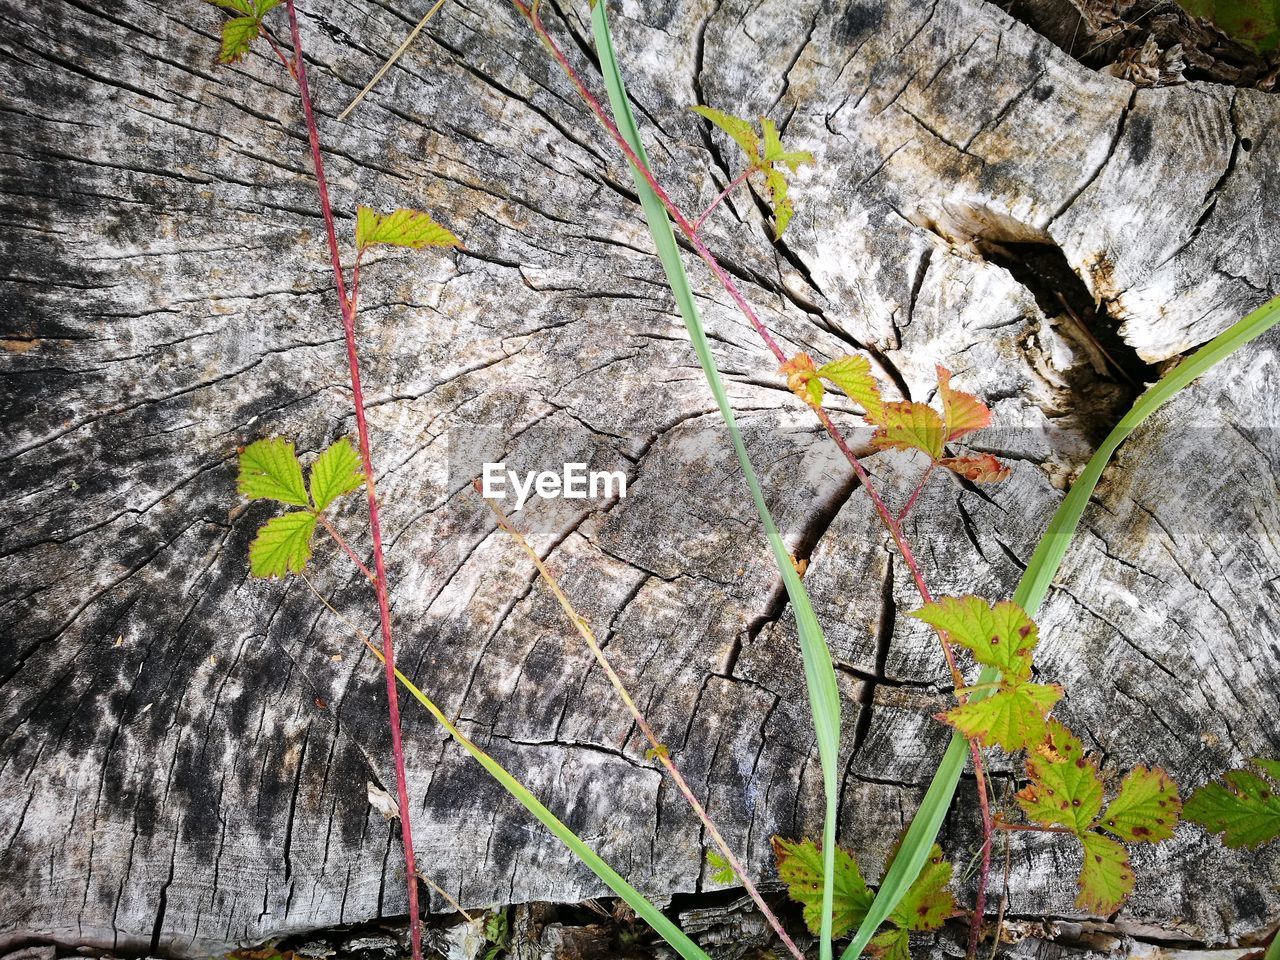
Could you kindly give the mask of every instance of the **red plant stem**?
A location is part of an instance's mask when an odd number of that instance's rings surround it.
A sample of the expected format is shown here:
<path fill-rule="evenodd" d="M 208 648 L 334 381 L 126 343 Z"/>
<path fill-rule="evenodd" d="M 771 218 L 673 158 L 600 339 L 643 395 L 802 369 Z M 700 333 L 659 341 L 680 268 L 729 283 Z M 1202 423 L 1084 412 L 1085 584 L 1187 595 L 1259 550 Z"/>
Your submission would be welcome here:
<path fill-rule="evenodd" d="M 899 523 L 905 518 L 911 509 L 917 498 L 924 488 L 927 481 L 937 464 L 936 461 L 932 461 L 921 477 L 906 503 L 897 516 Z"/>
<path fill-rule="evenodd" d="M 296 69 L 293 64 L 285 55 L 275 40 L 267 29 L 260 24 L 259 27 L 259 35 L 263 37 L 287 71 L 296 81 L 297 77 Z"/>
<path fill-rule="evenodd" d="M 421 960 L 421 928 L 418 904 L 417 873 L 412 841 L 411 816 L 403 751 L 388 591 L 378 506 L 354 329 L 355 314 L 346 293 L 334 220 L 329 197 L 318 132 L 311 101 L 294 0 L 285 0 L 294 52 L 294 66 L 315 169 L 316 181 L 343 323 L 357 429 L 367 495 L 375 577 L 373 585 L 377 596 L 388 699 L 390 725 L 405 862 L 413 960 Z"/>
<path fill-rule="evenodd" d="M 720 203 L 739 185 L 744 182 L 752 171 L 752 167 L 748 167 L 731 180 L 728 184 L 699 217 L 693 224 L 694 231 L 700 230 L 704 222 Z"/>
<path fill-rule="evenodd" d="M 317 516 L 318 521 L 355 564 L 362 574 L 372 583 L 376 583 L 376 578 L 362 561 L 359 556 L 323 513 Z"/>
<path fill-rule="evenodd" d="M 536 0 L 531 8 L 521 0 L 511 1 L 528 20 L 540 40 L 552 55 L 586 104 L 663 205 L 669 215 L 780 363 L 787 361 L 785 353 L 699 235 L 620 132 L 547 31 L 538 15 Z M 898 522 L 872 484 L 868 474 L 826 411 L 821 406 L 813 408 L 826 430 L 848 461 L 868 495 L 908 566 L 921 597 L 927 603 L 933 601 L 918 564 Z M 945 632 L 937 631 L 938 636 L 955 685 L 957 696 L 963 696 L 964 683 Z M 984 845 L 989 849 L 992 828 L 984 778 L 978 777 L 977 788 L 983 823 Z M 982 769 L 980 748 L 976 740 L 969 739 L 975 770 Z M 987 874 L 985 870 L 979 877 L 978 903 L 984 902 Z"/>

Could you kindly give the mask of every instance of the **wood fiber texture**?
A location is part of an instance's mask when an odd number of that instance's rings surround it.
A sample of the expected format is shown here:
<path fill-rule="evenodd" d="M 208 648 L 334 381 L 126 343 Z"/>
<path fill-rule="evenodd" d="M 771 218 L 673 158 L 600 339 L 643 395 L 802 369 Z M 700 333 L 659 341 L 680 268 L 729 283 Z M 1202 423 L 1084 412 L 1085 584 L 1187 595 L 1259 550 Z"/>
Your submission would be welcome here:
<path fill-rule="evenodd" d="M 213 65 L 221 12 L 196 0 L 0 2 L 0 87 L 4 103 L 0 502 L 0 943 L 29 937 L 189 955 L 406 910 L 398 832 L 367 805 L 365 781 L 394 785 L 380 666 L 302 584 L 249 580 L 247 544 L 271 510 L 235 495 L 236 448 L 266 434 L 295 438 L 304 459 L 354 428 L 337 312 L 297 96 L 265 46 L 234 68 Z M 480 461 L 550 470 L 571 459 L 629 475 L 628 497 L 611 502 L 534 499 L 519 515 L 707 806 L 758 875 L 772 876 L 769 836 L 817 834 L 822 786 L 793 623 L 725 433 L 659 269 L 623 161 L 513 8 L 451 0 L 379 88 L 344 124 L 334 118 L 424 11 L 427 4 L 305 0 L 300 13 L 340 227 L 350 248 L 355 205 L 425 207 L 463 238 L 466 251 L 379 254 L 364 268 L 360 336 L 402 669 L 638 887 L 657 896 L 712 888 L 699 829 L 546 590 L 467 485 Z M 1162 362 L 1203 342 L 1280 289 L 1280 101 L 1267 93 L 1203 83 L 1147 90 L 1085 68 L 996 6 L 978 1 L 679 0 L 617 9 L 617 45 L 656 170 L 686 211 L 701 210 L 737 170 L 736 148 L 686 108 L 695 103 L 778 121 L 789 144 L 819 157 L 795 179 L 796 217 L 782 243 L 771 243 L 760 194 L 734 193 L 704 234 L 787 349 L 825 358 L 869 348 L 890 391 L 928 400 L 938 361 L 995 408 L 996 424 L 976 445 L 1011 458 L 1013 477 L 979 492 L 937 476 L 907 523 L 935 591 L 1008 596 L 1071 475 L 1132 396 L 1065 315 L 989 254 L 1035 244 L 1061 254 L 1119 329 L 1133 364 Z M 1252 754 L 1280 756 L 1280 337 L 1266 337 L 1197 383 L 1129 441 L 1104 479 L 1043 612 L 1042 672 L 1069 690 L 1060 711 L 1115 778 L 1134 763 L 1163 764 L 1188 791 Z M 784 537 L 811 563 L 806 578 L 846 693 L 841 834 L 875 877 L 945 748 L 946 672 L 932 636 L 905 615 L 918 601 L 859 487 L 708 270 L 689 261 L 713 345 Z M 466 906 L 599 896 L 601 885 L 408 702 L 404 724 L 420 868 Z M 1280 851 L 1235 853 L 1186 825 L 1172 841 L 1136 852 L 1138 890 L 1122 915 L 1214 942 L 1260 928 L 1280 912 Z M 1010 915 L 1074 915 L 1075 852 L 1051 835 L 1013 837 Z M 311 579 L 363 631 L 377 629 L 370 590 L 332 548 L 320 544 Z M 551 8 L 548 24 L 590 77 L 585 5 Z M 964 781 L 943 841 L 961 864 L 976 844 L 972 780 Z M 867 464 L 899 504 L 922 466 L 906 456 L 871 455 Z M 1010 806 L 1015 765 L 995 758 L 997 796 Z M 337 520 L 367 550 L 357 497 Z M 836 397 L 837 418 L 871 452 L 852 408 Z"/>

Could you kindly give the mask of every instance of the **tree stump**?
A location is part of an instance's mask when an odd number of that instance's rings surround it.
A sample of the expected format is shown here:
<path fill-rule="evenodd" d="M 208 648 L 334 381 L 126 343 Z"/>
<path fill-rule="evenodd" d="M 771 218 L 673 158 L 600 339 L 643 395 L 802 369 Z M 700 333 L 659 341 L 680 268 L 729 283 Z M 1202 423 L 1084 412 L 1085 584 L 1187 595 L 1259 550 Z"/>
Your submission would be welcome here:
<path fill-rule="evenodd" d="M 268 434 L 294 438 L 305 456 L 355 428 L 306 138 L 289 79 L 265 47 L 234 68 L 213 65 L 221 12 L 198 2 L 1 4 L 5 18 L 3 448 L 0 943 L 33 939 L 187 955 L 406 910 L 398 832 L 366 803 L 366 781 L 393 788 L 381 671 L 354 634 L 377 627 L 368 587 L 335 550 L 318 550 L 310 580 L 350 624 L 330 614 L 301 580 L 249 579 L 246 547 L 270 509 L 235 495 L 236 448 Z M 644 744 L 546 589 L 467 484 L 487 458 L 524 471 L 579 461 L 628 475 L 625 499 L 534 499 L 518 515 L 725 833 L 758 876 L 772 877 L 769 837 L 817 832 L 822 789 L 793 622 L 730 446 L 654 256 L 624 162 L 513 8 L 449 3 L 373 94 L 343 123 L 337 115 L 427 7 L 304 0 L 301 18 L 333 190 L 349 250 L 355 205 L 425 207 L 464 239 L 465 252 L 380 255 L 366 265 L 359 326 L 402 669 L 639 888 L 658 896 L 713 888 L 698 824 L 644 753 Z M 1204 342 L 1280 289 L 1280 104 L 1271 93 L 1200 82 L 1150 89 L 1090 70 L 990 2 L 677 0 L 616 11 L 618 49 L 657 173 L 685 211 L 701 210 L 739 169 L 734 146 L 686 108 L 695 103 L 777 120 L 789 144 L 818 156 L 794 183 L 798 213 L 783 241 L 773 243 L 760 193 L 734 192 L 704 234 L 787 349 L 825 358 L 869 350 L 891 392 L 928 400 L 938 362 L 995 407 L 996 425 L 978 443 L 1012 462 L 1012 478 L 982 491 L 937 476 L 907 523 L 935 592 L 1007 597 L 1073 473 L 1159 365 Z M 1043 611 L 1039 669 L 1069 691 L 1059 711 L 1113 774 L 1137 763 L 1164 765 L 1186 792 L 1251 755 L 1280 755 L 1280 336 L 1252 344 L 1182 394 L 1123 447 L 1099 489 Z M 904 614 L 919 604 L 864 494 L 710 273 L 689 260 L 709 332 L 781 530 L 799 558 L 838 666 L 846 702 L 841 834 L 874 878 L 932 775 L 949 734 L 932 716 L 949 702 L 948 677 L 931 634 Z M 606 890 L 409 702 L 404 723 L 420 869 L 466 906 L 598 896 Z M 1280 913 L 1280 851 L 1234 852 L 1187 824 L 1169 842 L 1135 851 L 1138 887 L 1122 919 L 1218 943 L 1263 927 Z M 1011 841 L 1010 916 L 1072 916 L 1077 852 L 1054 836 L 1016 835 Z M 852 406 L 833 403 L 891 500 L 901 504 L 922 466 L 910 457 L 873 453 Z M 593 79 L 585 4 L 546 10 L 550 27 Z M 959 863 L 977 846 L 972 781 L 963 782 L 943 841 Z M 1008 805 L 1020 764 L 993 760 L 997 798 Z M 362 508 L 338 518 L 364 552 Z"/>

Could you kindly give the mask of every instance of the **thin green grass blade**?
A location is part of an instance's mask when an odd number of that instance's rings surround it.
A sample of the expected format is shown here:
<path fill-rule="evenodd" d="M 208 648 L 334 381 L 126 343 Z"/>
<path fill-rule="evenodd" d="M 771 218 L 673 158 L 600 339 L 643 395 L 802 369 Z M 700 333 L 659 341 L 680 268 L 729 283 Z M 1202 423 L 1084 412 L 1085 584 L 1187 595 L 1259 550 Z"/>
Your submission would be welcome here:
<path fill-rule="evenodd" d="M 415 685 L 397 669 L 396 676 L 410 694 L 422 704 L 462 747 L 496 780 L 605 883 L 686 960 L 711 960 L 708 956 L 654 905 L 615 871 L 498 762 L 482 750 L 455 726 L 443 712 Z"/>
<path fill-rule="evenodd" d="M 1280 960 L 1280 931 L 1277 931 L 1264 957 L 1264 960 Z"/>
<path fill-rule="evenodd" d="M 831 932 L 835 868 L 835 844 L 838 813 L 838 757 L 840 741 L 841 707 L 834 668 L 824 635 L 811 606 L 810 600 L 773 520 L 748 455 L 704 330 L 666 210 L 639 172 L 633 169 L 633 176 L 651 234 L 695 350 L 726 425 L 755 506 L 764 527 L 796 619 L 824 784 L 825 808 L 823 843 L 824 869 L 823 915 L 820 936 L 820 958 L 828 960 L 833 956 Z M 644 164 L 649 164 L 619 71 L 609 29 L 604 0 L 596 0 L 591 13 L 595 43 L 615 121 L 621 133 Z"/>
<path fill-rule="evenodd" d="M 1101 444 L 1060 505 L 1033 554 L 1012 599 L 1034 616 L 1048 591 L 1101 475 L 1118 446 L 1164 403 L 1215 365 L 1280 322 L 1280 297 L 1259 307 L 1178 365 L 1142 395 Z M 969 752 L 965 738 L 954 735 L 939 768 L 866 917 L 840 960 L 855 960 L 919 874 L 946 815 Z M 999 672 L 989 668 L 981 674 L 978 684 L 994 683 L 999 677 Z M 987 693 L 975 694 L 975 701 Z"/>

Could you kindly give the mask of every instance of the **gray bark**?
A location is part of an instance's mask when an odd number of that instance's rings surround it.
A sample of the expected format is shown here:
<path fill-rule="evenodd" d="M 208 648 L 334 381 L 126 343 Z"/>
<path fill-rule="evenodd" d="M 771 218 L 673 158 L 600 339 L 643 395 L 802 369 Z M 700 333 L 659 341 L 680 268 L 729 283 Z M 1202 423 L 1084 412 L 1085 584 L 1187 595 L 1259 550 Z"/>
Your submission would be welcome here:
<path fill-rule="evenodd" d="M 406 910 L 397 831 L 366 804 L 366 780 L 394 789 L 380 668 L 296 578 L 283 585 L 248 579 L 246 547 L 269 508 L 242 508 L 234 490 L 236 446 L 277 433 L 312 453 L 355 427 L 304 132 L 288 78 L 263 48 L 237 68 L 211 66 L 220 13 L 200 3 L 0 3 L 5 98 L 3 387 L 0 766 L 0 942 L 31 938 L 189 954 Z M 354 205 L 426 207 L 465 239 L 466 253 L 379 256 L 365 274 L 360 330 L 403 669 L 640 888 L 656 895 L 710 888 L 697 822 L 643 754 L 644 744 L 534 573 L 466 486 L 470 464 L 495 456 L 524 471 L 577 460 L 629 473 L 629 496 L 614 503 L 535 499 L 520 516 L 726 834 L 767 877 L 769 836 L 817 832 L 822 789 L 793 624 L 724 432 L 656 262 L 621 158 L 511 8 L 451 2 L 369 100 L 343 125 L 333 119 L 426 8 L 316 0 L 301 12 L 335 199 L 349 243 Z M 695 102 L 778 120 L 789 143 L 819 156 L 794 187 L 799 212 L 783 243 L 771 244 L 759 199 L 736 193 L 707 227 L 709 241 L 788 349 L 826 358 L 870 348 L 888 382 L 928 400 L 939 361 L 997 411 L 985 447 L 1012 459 L 1013 477 L 981 492 L 935 477 L 908 523 L 935 591 L 1008 596 L 1070 477 L 1130 394 L 1060 311 L 1050 310 L 992 254 L 1028 242 L 1060 250 L 1138 359 L 1156 364 L 1202 343 L 1280 289 L 1278 102 L 1269 93 L 1204 84 L 1145 90 L 1086 68 L 993 5 L 974 0 L 676 2 L 617 10 L 618 46 L 658 172 L 687 211 L 701 209 L 737 170 L 733 148 L 685 108 Z M 1060 710 L 1114 777 L 1136 763 L 1161 764 L 1188 790 L 1253 754 L 1280 756 L 1279 337 L 1269 335 L 1190 388 L 1124 447 L 1099 490 L 1044 610 L 1040 670 L 1070 692 Z M 904 614 L 918 603 L 865 498 L 708 271 L 689 264 L 710 334 L 782 530 L 810 565 L 806 581 L 838 663 L 846 700 L 841 833 L 873 878 L 932 775 L 948 734 L 931 716 L 949 700 L 935 640 Z M 404 720 L 420 867 L 467 906 L 598 896 L 603 888 L 409 703 Z M 1172 841 L 1135 852 L 1140 884 L 1123 916 L 1214 943 L 1260 928 L 1280 913 L 1280 852 L 1235 853 L 1186 825 Z M 1012 837 L 1011 914 L 1073 916 L 1076 853 L 1057 837 Z M 338 609 L 369 633 L 377 627 L 368 589 L 333 550 L 318 549 L 313 580 Z M 965 783 L 943 840 L 958 863 L 976 846 L 972 782 Z M 899 504 L 920 471 L 910 458 L 872 455 L 867 464 Z M 590 37 L 578 8 L 548 19 L 578 62 Z M 995 762 L 997 791 L 1007 805 L 1018 765 Z M 367 550 L 356 503 L 341 522 Z M 840 420 L 866 445 L 853 410 L 836 400 Z"/>

